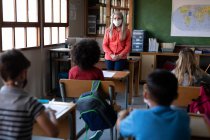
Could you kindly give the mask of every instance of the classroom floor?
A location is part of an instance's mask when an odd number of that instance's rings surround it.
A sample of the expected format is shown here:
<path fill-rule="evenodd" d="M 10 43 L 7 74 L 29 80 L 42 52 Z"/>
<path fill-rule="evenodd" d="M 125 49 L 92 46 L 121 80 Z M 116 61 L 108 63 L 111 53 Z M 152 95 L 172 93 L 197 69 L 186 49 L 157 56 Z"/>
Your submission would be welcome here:
<path fill-rule="evenodd" d="M 140 85 L 140 96 L 138 97 L 133 97 L 132 105 L 129 105 L 129 107 L 135 107 L 144 109 L 146 108 L 146 104 L 143 102 L 142 91 L 142 85 Z M 119 104 L 123 110 L 124 108 L 125 110 L 125 96 L 126 95 L 118 93 L 120 94 L 117 95 L 117 104 Z M 79 114 L 78 110 L 76 115 L 77 117 L 76 124 L 77 130 L 79 130 L 84 127 L 85 124 L 84 124 L 83 120 L 79 119 L 80 114 Z M 102 140 L 110 140 L 110 129 L 106 129 L 108 130 L 105 130 L 101 138 L 99 139 Z M 87 135 L 87 139 L 95 133 L 89 130 Z M 81 140 L 86 140 L 86 135 L 85 133 L 78 139 Z"/>

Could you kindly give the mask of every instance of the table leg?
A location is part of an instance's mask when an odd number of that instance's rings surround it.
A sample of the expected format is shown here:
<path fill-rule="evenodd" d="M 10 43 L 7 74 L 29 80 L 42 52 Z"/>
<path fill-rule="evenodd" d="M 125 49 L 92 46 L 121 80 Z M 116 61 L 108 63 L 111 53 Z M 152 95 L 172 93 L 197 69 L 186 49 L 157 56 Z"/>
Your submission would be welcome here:
<path fill-rule="evenodd" d="M 127 110 L 128 106 L 128 96 L 129 92 L 128 94 L 129 86 L 129 82 L 128 84 L 129 80 L 128 82 L 128 77 L 126 78 L 125 87 L 126 87 L 125 90 L 125 107 Z"/>
<path fill-rule="evenodd" d="M 76 140 L 76 114 L 75 109 L 73 110 L 69 113 L 69 120 L 70 134 L 69 139 L 72 140 Z"/>
<path fill-rule="evenodd" d="M 50 93 L 52 93 L 52 83 L 53 85 L 52 80 L 52 52 L 50 50 L 50 77 L 49 75 L 50 79 L 49 83 L 50 81 Z"/>
<path fill-rule="evenodd" d="M 139 96 L 139 85 L 140 77 L 139 79 L 140 75 L 140 61 L 139 61 L 135 63 L 137 68 L 136 70 L 135 68 L 135 77 L 134 75 L 135 81 L 135 92 L 134 96 L 137 97 Z"/>
<path fill-rule="evenodd" d="M 129 93 L 128 104 L 132 104 L 132 98 L 133 92 L 134 86 L 133 88 L 134 83 L 133 85 L 134 81 L 134 63 L 129 63 L 129 73 L 130 71 L 129 78 Z"/>

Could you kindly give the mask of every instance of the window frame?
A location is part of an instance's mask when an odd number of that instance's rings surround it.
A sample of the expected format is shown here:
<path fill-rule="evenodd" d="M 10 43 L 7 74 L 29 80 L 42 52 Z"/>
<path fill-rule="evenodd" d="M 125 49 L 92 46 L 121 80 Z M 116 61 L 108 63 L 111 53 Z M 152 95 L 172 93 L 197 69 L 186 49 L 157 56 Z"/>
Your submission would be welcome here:
<path fill-rule="evenodd" d="M 17 15 L 16 0 L 14 0 L 15 6 L 14 5 L 15 10 L 14 17 L 15 17 L 15 21 L 13 22 L 7 21 L 3 21 L 3 0 L 0 0 L 0 51 L 3 51 L 2 31 L 2 28 L 12 28 L 13 32 L 13 44 L 12 48 L 16 49 L 15 42 L 15 28 L 17 27 L 21 27 L 25 29 L 25 36 L 24 34 L 25 40 L 25 46 L 22 48 L 20 49 L 25 49 L 40 48 L 42 43 L 43 45 L 44 46 L 52 46 L 62 44 L 64 43 L 59 43 L 59 27 L 65 27 L 65 36 L 67 37 L 68 32 L 69 20 L 69 14 L 68 10 L 69 6 L 69 2 L 70 1 L 66 0 L 66 21 L 67 19 L 66 23 L 50 23 L 45 23 L 45 15 L 44 0 L 37 0 L 37 22 L 29 22 L 29 15 L 28 8 L 29 8 L 28 4 L 28 0 L 26 0 L 26 5 L 27 3 L 26 9 L 27 7 L 26 11 L 27 17 L 26 15 L 27 21 L 25 22 L 17 22 Z M 41 38 L 42 36 L 44 41 L 44 28 L 46 27 L 58 27 L 58 43 L 56 44 L 52 44 L 52 31 L 51 34 L 51 44 L 49 45 L 44 45 L 45 44 L 41 42 L 42 40 Z M 33 27 L 37 29 L 37 34 L 36 38 L 37 46 L 29 47 L 27 45 L 27 27 Z M 60 16 L 61 14 L 61 8 L 60 9 Z M 60 22 L 61 22 L 61 15 L 60 17 Z M 53 10 L 52 12 L 52 17 L 53 15 Z M 52 2 L 54 1 L 52 0 L 51 0 Z M 60 0 L 59 0 L 60 2 L 62 1 Z M 52 7 L 53 9 L 53 4 Z M 61 4 L 59 5 L 61 6 Z"/>

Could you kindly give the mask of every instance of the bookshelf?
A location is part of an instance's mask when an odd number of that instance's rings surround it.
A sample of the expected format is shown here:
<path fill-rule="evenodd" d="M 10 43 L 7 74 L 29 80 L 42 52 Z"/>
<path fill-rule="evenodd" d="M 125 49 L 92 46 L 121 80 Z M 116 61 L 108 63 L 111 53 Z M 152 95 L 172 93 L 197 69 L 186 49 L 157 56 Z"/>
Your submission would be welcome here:
<path fill-rule="evenodd" d="M 87 0 L 85 1 L 86 11 L 86 35 L 88 36 L 103 37 L 106 28 L 109 27 L 111 19 L 110 19 L 113 12 L 117 10 L 122 12 L 127 23 L 128 28 L 132 31 L 133 25 L 133 18 L 132 20 L 133 14 L 133 0 Z"/>

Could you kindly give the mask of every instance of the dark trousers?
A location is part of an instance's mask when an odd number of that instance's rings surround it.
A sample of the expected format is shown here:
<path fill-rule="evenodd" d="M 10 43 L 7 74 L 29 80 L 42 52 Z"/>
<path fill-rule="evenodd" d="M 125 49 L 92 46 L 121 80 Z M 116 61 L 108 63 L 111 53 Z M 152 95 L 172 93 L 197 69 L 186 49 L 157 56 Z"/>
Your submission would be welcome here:
<path fill-rule="evenodd" d="M 127 60 L 126 59 L 122 59 L 117 61 L 105 60 L 106 65 L 107 69 L 108 70 L 113 70 L 120 71 L 124 70 Z"/>

